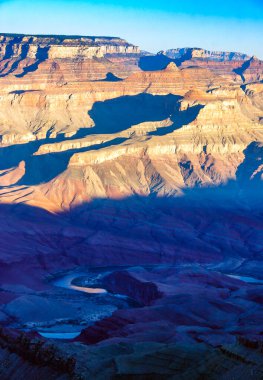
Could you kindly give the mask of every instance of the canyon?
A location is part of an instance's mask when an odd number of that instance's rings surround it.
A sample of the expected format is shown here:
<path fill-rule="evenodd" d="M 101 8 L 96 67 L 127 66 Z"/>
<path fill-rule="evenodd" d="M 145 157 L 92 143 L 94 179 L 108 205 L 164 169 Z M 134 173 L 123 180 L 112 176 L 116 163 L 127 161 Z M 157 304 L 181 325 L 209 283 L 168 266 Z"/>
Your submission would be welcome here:
<path fill-rule="evenodd" d="M 38 378 L 71 379 L 181 379 L 261 379 L 263 375 L 262 342 L 262 282 L 263 222 L 262 215 L 263 143 L 263 60 L 242 53 L 210 51 L 198 48 L 176 48 L 152 54 L 120 38 L 83 36 L 45 36 L 0 34 L 0 322 L 0 376 L 4 379 L 16 379 L 37 374 Z"/>

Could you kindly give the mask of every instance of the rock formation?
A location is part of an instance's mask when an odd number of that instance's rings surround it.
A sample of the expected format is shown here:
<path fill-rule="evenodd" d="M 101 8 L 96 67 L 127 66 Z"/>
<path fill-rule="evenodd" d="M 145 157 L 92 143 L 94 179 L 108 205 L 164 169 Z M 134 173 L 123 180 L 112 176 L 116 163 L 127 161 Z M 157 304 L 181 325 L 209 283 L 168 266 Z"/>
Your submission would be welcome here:
<path fill-rule="evenodd" d="M 224 62 L 225 61 L 241 61 L 248 60 L 250 57 L 246 54 L 235 52 L 210 51 L 200 48 L 179 48 L 175 49 L 171 49 L 161 52 L 170 58 L 174 59 L 177 58 L 188 57 L 191 59 L 204 59 L 214 61 Z"/>
<path fill-rule="evenodd" d="M 154 66 L 158 65 L 163 68 L 166 65 L 171 61 L 182 67 L 186 67 L 195 66 L 208 68 L 217 74 L 221 75 L 228 79 L 238 83 L 247 82 L 256 82 L 262 80 L 262 61 L 261 61 L 255 57 L 251 57 L 243 53 L 231 52 L 213 51 L 197 48 L 182 48 L 180 49 L 171 49 L 160 52 L 155 56 L 142 57 L 142 66 L 151 67 L 151 62 L 154 68 Z"/>
<path fill-rule="evenodd" d="M 64 328 L 69 326 L 83 330 L 71 344 L 55 342 L 56 347 L 68 358 L 76 357 L 75 377 L 79 379 L 133 378 L 139 374 L 144 378 L 173 378 L 179 374 L 188 378 L 233 378 L 258 379 L 262 378 L 262 298 L 261 293 L 263 240 L 262 236 L 263 122 L 263 65 L 259 59 L 238 53 L 210 52 L 203 49 L 172 49 L 155 55 L 143 52 L 123 39 L 112 37 L 0 35 L 0 299 L 0 322 L 11 329 L 3 341 L 0 335 L 0 357 L 7 361 L 7 369 L 0 367 L 0 377 L 18 376 L 10 359 L 21 365 L 23 376 L 37 373 L 36 366 L 43 365 L 39 377 L 68 378 L 68 371 L 57 374 L 57 364 L 51 366 L 42 363 L 43 350 L 38 351 L 40 363 L 31 362 L 31 350 L 22 365 L 23 354 L 12 338 L 13 331 Z M 53 285 L 53 276 L 74 268 L 91 269 L 98 273 L 96 286 L 105 288 L 109 292 L 95 298 Z M 108 306 L 102 313 L 87 319 L 88 311 Z"/>

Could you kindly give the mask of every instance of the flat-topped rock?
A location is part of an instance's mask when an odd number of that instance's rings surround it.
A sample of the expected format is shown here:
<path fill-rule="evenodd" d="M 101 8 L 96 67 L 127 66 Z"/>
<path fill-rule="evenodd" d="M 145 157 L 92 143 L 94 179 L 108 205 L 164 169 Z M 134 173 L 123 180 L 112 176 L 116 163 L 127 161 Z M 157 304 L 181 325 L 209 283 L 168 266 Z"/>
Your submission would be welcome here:
<path fill-rule="evenodd" d="M 217 61 L 237 61 L 235 60 L 241 61 L 245 60 L 250 59 L 250 56 L 246 54 L 237 52 L 214 51 L 207 50 L 202 48 L 194 48 L 186 47 L 184 48 L 169 49 L 167 50 L 162 52 L 162 53 L 171 58 L 180 58 L 184 57 L 190 59 L 190 58 L 197 59 L 205 59 Z"/>
<path fill-rule="evenodd" d="M 38 58 L 45 53 L 47 59 L 56 59 L 84 57 L 88 58 L 97 57 L 102 57 L 106 54 L 118 54 L 122 53 L 131 54 L 139 54 L 140 52 L 139 48 L 118 37 L 81 36 L 69 36 L 37 35 L 4 34 L 3 34 L 0 34 L 0 58 L 5 59 L 20 57 L 21 59 L 30 58 Z"/>

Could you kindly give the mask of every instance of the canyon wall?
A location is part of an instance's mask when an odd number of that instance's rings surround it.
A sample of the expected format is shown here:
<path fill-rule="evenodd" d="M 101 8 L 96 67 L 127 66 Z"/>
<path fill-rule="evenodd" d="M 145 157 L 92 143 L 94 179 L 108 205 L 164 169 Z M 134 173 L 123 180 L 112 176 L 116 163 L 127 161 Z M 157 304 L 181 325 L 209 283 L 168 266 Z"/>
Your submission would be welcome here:
<path fill-rule="evenodd" d="M 261 177 L 262 169 L 260 161 L 247 173 L 246 161 L 260 155 L 262 140 L 262 62 L 240 53 L 211 52 L 201 49 L 173 49 L 155 56 L 140 52 L 139 48 L 119 38 L 108 37 L 42 36 L 0 35 L 0 88 L 1 182 L 4 187 L 0 191 L 0 197 L 5 202 L 16 202 L 19 198 L 25 202 L 52 210 L 59 210 L 75 206 L 95 198 L 122 198 L 135 194 L 180 195 L 188 188 L 226 185 L 232 181 L 238 186 L 245 186 L 250 179 L 255 186 Z M 143 68 L 141 62 L 159 62 L 160 57 L 166 59 L 165 68 L 153 70 L 151 66 Z"/>
<path fill-rule="evenodd" d="M 0 275 L 0 321 L 4 328 L 0 332 L 0 374 L 4 380 L 35 376 L 39 378 L 76 379 L 134 378 L 139 374 L 144 378 L 173 378 L 177 375 L 192 379 L 215 378 L 262 379 L 262 251 L 263 107 L 262 60 L 239 53 L 210 52 L 202 49 L 173 49 L 156 55 L 140 51 L 137 47 L 119 38 L 105 37 L 9 35 L 0 34 Z M 55 280 L 71 272 L 72 268 L 92 271 L 81 277 L 85 286 L 97 286 L 109 291 L 92 295 L 55 285 Z M 63 342 L 53 341 L 56 348 L 39 335 L 42 329 L 56 333 L 80 329 L 78 339 Z M 94 310 L 104 309 L 110 302 L 111 309 L 98 317 Z M 26 328 L 36 331 L 21 335 L 18 331 Z"/>

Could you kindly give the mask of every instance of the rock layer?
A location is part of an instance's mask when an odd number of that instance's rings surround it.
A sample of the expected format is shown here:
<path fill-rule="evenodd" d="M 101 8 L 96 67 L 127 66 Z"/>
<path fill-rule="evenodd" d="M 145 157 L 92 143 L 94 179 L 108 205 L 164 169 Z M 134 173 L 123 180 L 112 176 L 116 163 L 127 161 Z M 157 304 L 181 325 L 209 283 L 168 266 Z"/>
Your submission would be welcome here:
<path fill-rule="evenodd" d="M 77 358 L 75 377 L 85 379 L 126 378 L 174 378 L 180 376 L 193 379 L 262 378 L 262 297 L 261 293 L 263 241 L 262 237 L 263 109 L 262 61 L 241 54 L 213 52 L 196 49 L 175 50 L 155 55 L 143 54 L 134 46 L 121 39 L 102 37 L 0 35 L 0 247 L 0 324 L 18 329 L 83 328 L 79 338 L 69 343 L 53 342 L 65 356 Z M 1 377 L 11 379 L 20 377 L 14 364 L 21 366 L 22 376 L 58 377 L 57 367 L 46 366 L 45 352 L 39 348 L 31 350 L 31 340 L 25 336 L 20 343 L 12 340 L 12 329 L 0 346 L 0 358 L 6 360 L 6 368 L 0 367 Z M 73 289 L 53 287 L 54 275 L 80 267 L 96 271 L 98 284 L 87 284 L 108 290 L 96 297 L 96 310 L 111 300 L 111 305 L 96 323 L 85 320 L 92 296 L 83 293 L 80 297 Z M 24 358 L 21 348 L 25 343 L 30 358 Z M 55 363 L 64 361 L 60 354 L 52 357 Z M 61 378 L 68 378 L 68 373 L 62 373 Z"/>

